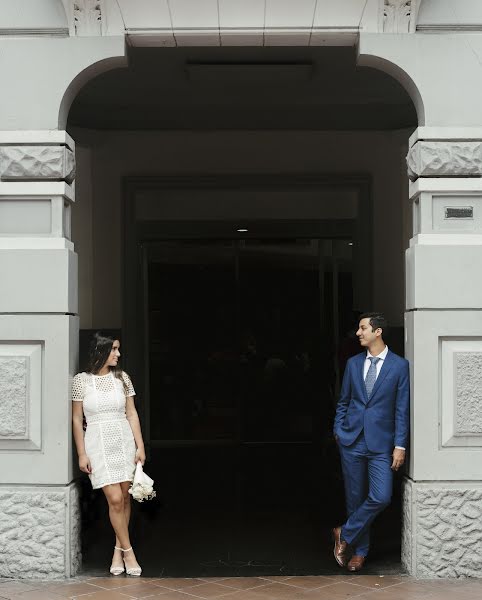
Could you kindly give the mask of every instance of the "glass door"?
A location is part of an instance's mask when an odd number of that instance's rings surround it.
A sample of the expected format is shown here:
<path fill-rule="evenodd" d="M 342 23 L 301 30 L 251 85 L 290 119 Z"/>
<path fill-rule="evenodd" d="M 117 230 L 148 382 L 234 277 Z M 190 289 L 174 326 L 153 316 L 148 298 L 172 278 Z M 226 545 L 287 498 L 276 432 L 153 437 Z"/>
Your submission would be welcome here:
<path fill-rule="evenodd" d="M 236 248 L 234 241 L 194 240 L 160 242 L 150 249 L 148 268 L 148 310 L 150 409 L 149 414 L 149 431 L 151 444 L 187 444 L 197 442 L 233 442 L 239 438 L 239 415 L 237 383 L 239 379 L 239 366 L 236 355 L 237 333 L 237 294 L 236 273 L 234 268 Z"/>
<path fill-rule="evenodd" d="M 244 443 L 278 443 L 309 442 L 320 437 L 320 428 L 327 428 L 333 411 L 334 397 L 340 378 L 339 349 L 352 315 L 351 241 L 307 238 L 272 238 L 223 240 L 208 239 L 159 241 L 148 247 L 146 273 L 149 394 L 146 421 L 150 446 L 226 445 Z"/>
<path fill-rule="evenodd" d="M 286 239 L 247 239 L 239 242 L 239 289 L 241 352 L 245 374 L 242 380 L 243 410 L 243 441 L 253 443 L 311 442 L 318 409 L 316 405 L 320 400 L 320 384 L 319 371 L 322 366 L 321 351 L 328 341 L 322 339 L 321 325 L 319 240 L 290 238 Z"/>

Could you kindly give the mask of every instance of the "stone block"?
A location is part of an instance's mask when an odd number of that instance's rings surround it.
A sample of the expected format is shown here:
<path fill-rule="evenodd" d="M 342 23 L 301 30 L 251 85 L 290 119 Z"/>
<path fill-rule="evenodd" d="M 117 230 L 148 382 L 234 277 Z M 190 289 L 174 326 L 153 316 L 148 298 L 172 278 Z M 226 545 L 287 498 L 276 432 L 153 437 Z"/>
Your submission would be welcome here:
<path fill-rule="evenodd" d="M 0 577 L 33 579 L 31 578 L 59 579 L 76 575 L 81 564 L 80 543 L 80 506 L 78 485 L 74 483 L 67 486 L 57 487 L 33 486 L 29 487 L 7 486 L 0 486 L 0 533 L 2 541 L 0 545 Z"/>
<path fill-rule="evenodd" d="M 2 284 L 2 292 L 0 296 L 0 313 L 77 313 L 78 309 L 77 288 L 77 255 L 70 249 L 11 249 L 5 248 L 0 250 L 0 280 Z"/>
<path fill-rule="evenodd" d="M 482 434 L 478 432 L 482 422 L 482 405 L 479 400 L 479 356 L 482 351 L 482 310 L 419 310 L 407 313 L 406 318 L 407 355 L 411 370 L 411 425 L 409 475 L 415 481 L 433 481 L 474 482 L 480 480 L 480 465 L 482 461 Z"/>
<path fill-rule="evenodd" d="M 27 434 L 27 412 L 26 408 L 28 395 L 27 382 L 27 357 L 23 356 L 0 356 L 0 386 L 2 390 L 2 402 L 0 405 L 0 438 L 25 438 Z"/>
<path fill-rule="evenodd" d="M 456 372 L 455 383 L 456 402 L 455 405 L 456 419 L 455 426 L 457 434 L 466 434 L 470 435 L 475 434 L 482 435 L 482 411 L 480 407 L 482 406 L 482 351 L 475 352 L 457 352 L 455 358 L 455 368 Z M 482 349 L 482 340 L 479 340 L 479 345 L 481 351 Z"/>
<path fill-rule="evenodd" d="M 482 483 L 424 482 L 416 482 L 406 477 L 403 486 L 403 497 L 404 533 L 402 537 L 402 563 L 410 575 L 421 578 L 454 578 L 479 577 L 482 570 L 482 529 L 480 525 L 482 518 Z"/>
<path fill-rule="evenodd" d="M 41 446 L 42 360 L 42 346 L 41 342 L 33 343 L 13 343 L 0 340 L 0 389 L 2 389 L 2 402 L 0 402 L 0 450 L 40 450 Z"/>
<path fill-rule="evenodd" d="M 8 422 L 8 428 L 2 423 L 4 435 L 0 437 L 0 485 L 66 485 L 74 478 L 71 418 L 71 380 L 76 368 L 78 352 L 78 317 L 66 315 L 35 315 L 0 315 L 0 358 L 4 359 L 3 379 L 0 383 L 2 390 L 11 390 L 7 396 L 2 392 L 0 416 L 3 420 L 8 407 L 15 415 Z M 12 357 L 28 357 L 28 361 L 14 363 Z M 9 406 L 2 407 L 6 400 Z"/>
<path fill-rule="evenodd" d="M 66 145 L 5 145 L 0 147 L 0 179 L 4 181 L 30 181 L 61 180 L 71 183 L 75 177 L 75 155 Z"/>
<path fill-rule="evenodd" d="M 413 527 L 412 516 L 412 486 L 409 484 L 410 480 L 406 477 L 403 483 L 402 522 L 402 533 L 401 548 L 402 546 L 401 559 L 402 565 L 405 570 L 410 573 L 412 569 Z"/>
<path fill-rule="evenodd" d="M 451 193 L 444 190 L 443 192 L 434 191 L 430 192 L 425 191 L 415 194 L 413 208 L 413 234 L 415 238 L 412 243 L 413 245 L 421 243 L 422 239 L 427 240 L 427 234 L 432 236 L 439 235 L 438 243 L 453 243 L 464 245 L 470 236 L 482 234 L 482 193 L 473 191 L 467 192 L 460 192 L 456 190 Z"/>
<path fill-rule="evenodd" d="M 408 177 L 414 182 L 418 177 L 482 177 L 482 141 L 426 141 L 420 140 L 411 147 L 407 156 Z"/>
<path fill-rule="evenodd" d="M 480 275 L 480 264 L 482 264 L 482 244 L 470 244 L 465 241 L 464 234 L 457 235 L 453 233 L 454 243 L 450 245 L 438 244 L 420 244 L 411 246 L 406 252 L 406 306 L 408 310 L 431 309 L 469 309 L 482 306 L 482 279 Z"/>

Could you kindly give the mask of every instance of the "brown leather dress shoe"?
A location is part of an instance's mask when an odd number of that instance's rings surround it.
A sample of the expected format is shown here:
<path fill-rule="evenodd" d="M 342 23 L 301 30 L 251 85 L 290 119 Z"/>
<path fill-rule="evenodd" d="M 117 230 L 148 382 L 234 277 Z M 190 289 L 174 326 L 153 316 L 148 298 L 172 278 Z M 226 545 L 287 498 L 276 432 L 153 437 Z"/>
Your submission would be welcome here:
<path fill-rule="evenodd" d="M 362 569 L 365 562 L 366 558 L 365 556 L 357 555 L 353 555 L 347 565 L 348 570 L 354 572 L 359 571 Z"/>
<path fill-rule="evenodd" d="M 341 527 L 333 528 L 332 532 L 334 543 L 334 547 L 333 554 L 334 552 L 334 557 L 339 566 L 343 567 L 347 565 L 347 558 L 346 553 L 347 547 L 347 543 L 341 539 Z"/>

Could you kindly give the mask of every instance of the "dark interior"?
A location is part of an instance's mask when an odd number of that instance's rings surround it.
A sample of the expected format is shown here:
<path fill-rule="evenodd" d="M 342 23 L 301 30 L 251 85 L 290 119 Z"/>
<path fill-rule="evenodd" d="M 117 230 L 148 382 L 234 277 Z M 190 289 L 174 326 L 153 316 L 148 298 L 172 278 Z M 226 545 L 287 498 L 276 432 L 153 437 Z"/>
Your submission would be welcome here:
<path fill-rule="evenodd" d="M 146 471 L 156 480 L 157 498 L 145 504 L 134 503 L 132 537 L 146 576 L 194 576 L 323 574 L 339 572 L 331 554 L 330 528 L 344 519 L 344 494 L 336 447 L 331 432 L 337 392 L 346 359 L 360 350 L 353 333 L 357 315 L 352 309 L 351 240 L 345 239 L 246 237 L 237 232 L 233 239 L 191 239 L 158 241 L 150 245 L 147 274 L 149 394 L 140 404 L 145 436 L 150 440 Z M 108 559 L 112 540 L 103 492 L 90 490 L 89 481 L 84 482 L 84 568 L 92 573 Z M 368 572 L 389 573 L 399 570 L 400 536 L 399 485 L 397 481 L 393 505 L 376 521 L 375 541 Z"/>
<path fill-rule="evenodd" d="M 145 434 L 149 439 L 147 471 L 156 481 L 157 499 L 133 507 L 132 540 L 146 575 L 199 576 L 282 574 L 321 574 L 339 572 L 333 559 L 329 531 L 344 518 L 343 488 L 337 451 L 331 432 L 336 399 L 345 360 L 360 349 L 352 334 L 357 315 L 352 309 L 368 310 L 374 307 L 352 307 L 351 236 L 321 235 L 319 230 L 298 232 L 295 223 L 288 223 L 283 234 L 258 235 L 231 230 L 220 236 L 202 232 L 202 222 L 196 223 L 196 236 L 153 236 L 133 243 L 130 256 L 139 255 L 141 246 L 147 249 L 147 263 L 138 294 L 138 337 L 125 346 L 128 368 L 129 352 L 144 357 L 143 375 L 136 374 L 141 393 L 137 402 Z M 355 48 L 185 48 L 129 49 L 129 67 L 108 72 L 89 81 L 72 102 L 68 127 L 102 130 L 250 130 L 297 130 L 301 131 L 394 130 L 417 125 L 415 108 L 402 86 L 383 72 L 356 66 Z M 102 491 L 93 492 L 84 478 L 83 509 L 84 569 L 93 573 L 109 562 L 113 541 Z M 375 523 L 373 550 L 365 572 L 388 573 L 400 570 L 400 482 L 397 478 L 393 503 Z M 389 342 L 392 349 L 403 354 L 403 334 L 398 330 Z M 83 352 L 89 331 L 82 331 L 81 340 Z M 276 219 L 275 208 L 263 218 Z"/>

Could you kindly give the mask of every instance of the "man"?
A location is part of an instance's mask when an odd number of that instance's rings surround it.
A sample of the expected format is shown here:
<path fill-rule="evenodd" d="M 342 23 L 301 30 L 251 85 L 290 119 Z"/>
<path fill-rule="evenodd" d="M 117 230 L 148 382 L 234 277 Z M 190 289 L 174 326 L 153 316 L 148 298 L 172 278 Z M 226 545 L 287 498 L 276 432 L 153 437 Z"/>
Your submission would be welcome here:
<path fill-rule="evenodd" d="M 348 360 L 344 376 L 334 424 L 334 432 L 339 448 L 344 479 L 348 520 L 341 526 L 333 529 L 335 559 L 340 566 L 347 566 L 349 571 L 358 571 L 362 569 L 369 550 L 369 532 L 371 524 L 376 517 L 391 502 L 393 475 L 405 462 L 405 450 L 408 444 L 410 403 L 409 366 L 407 361 L 389 350 L 382 338 L 387 331 L 387 321 L 381 313 L 365 313 L 360 316 L 359 327 L 356 334 L 362 347 L 367 350 Z M 347 545 L 351 545 L 354 553 L 348 562 Z"/>

